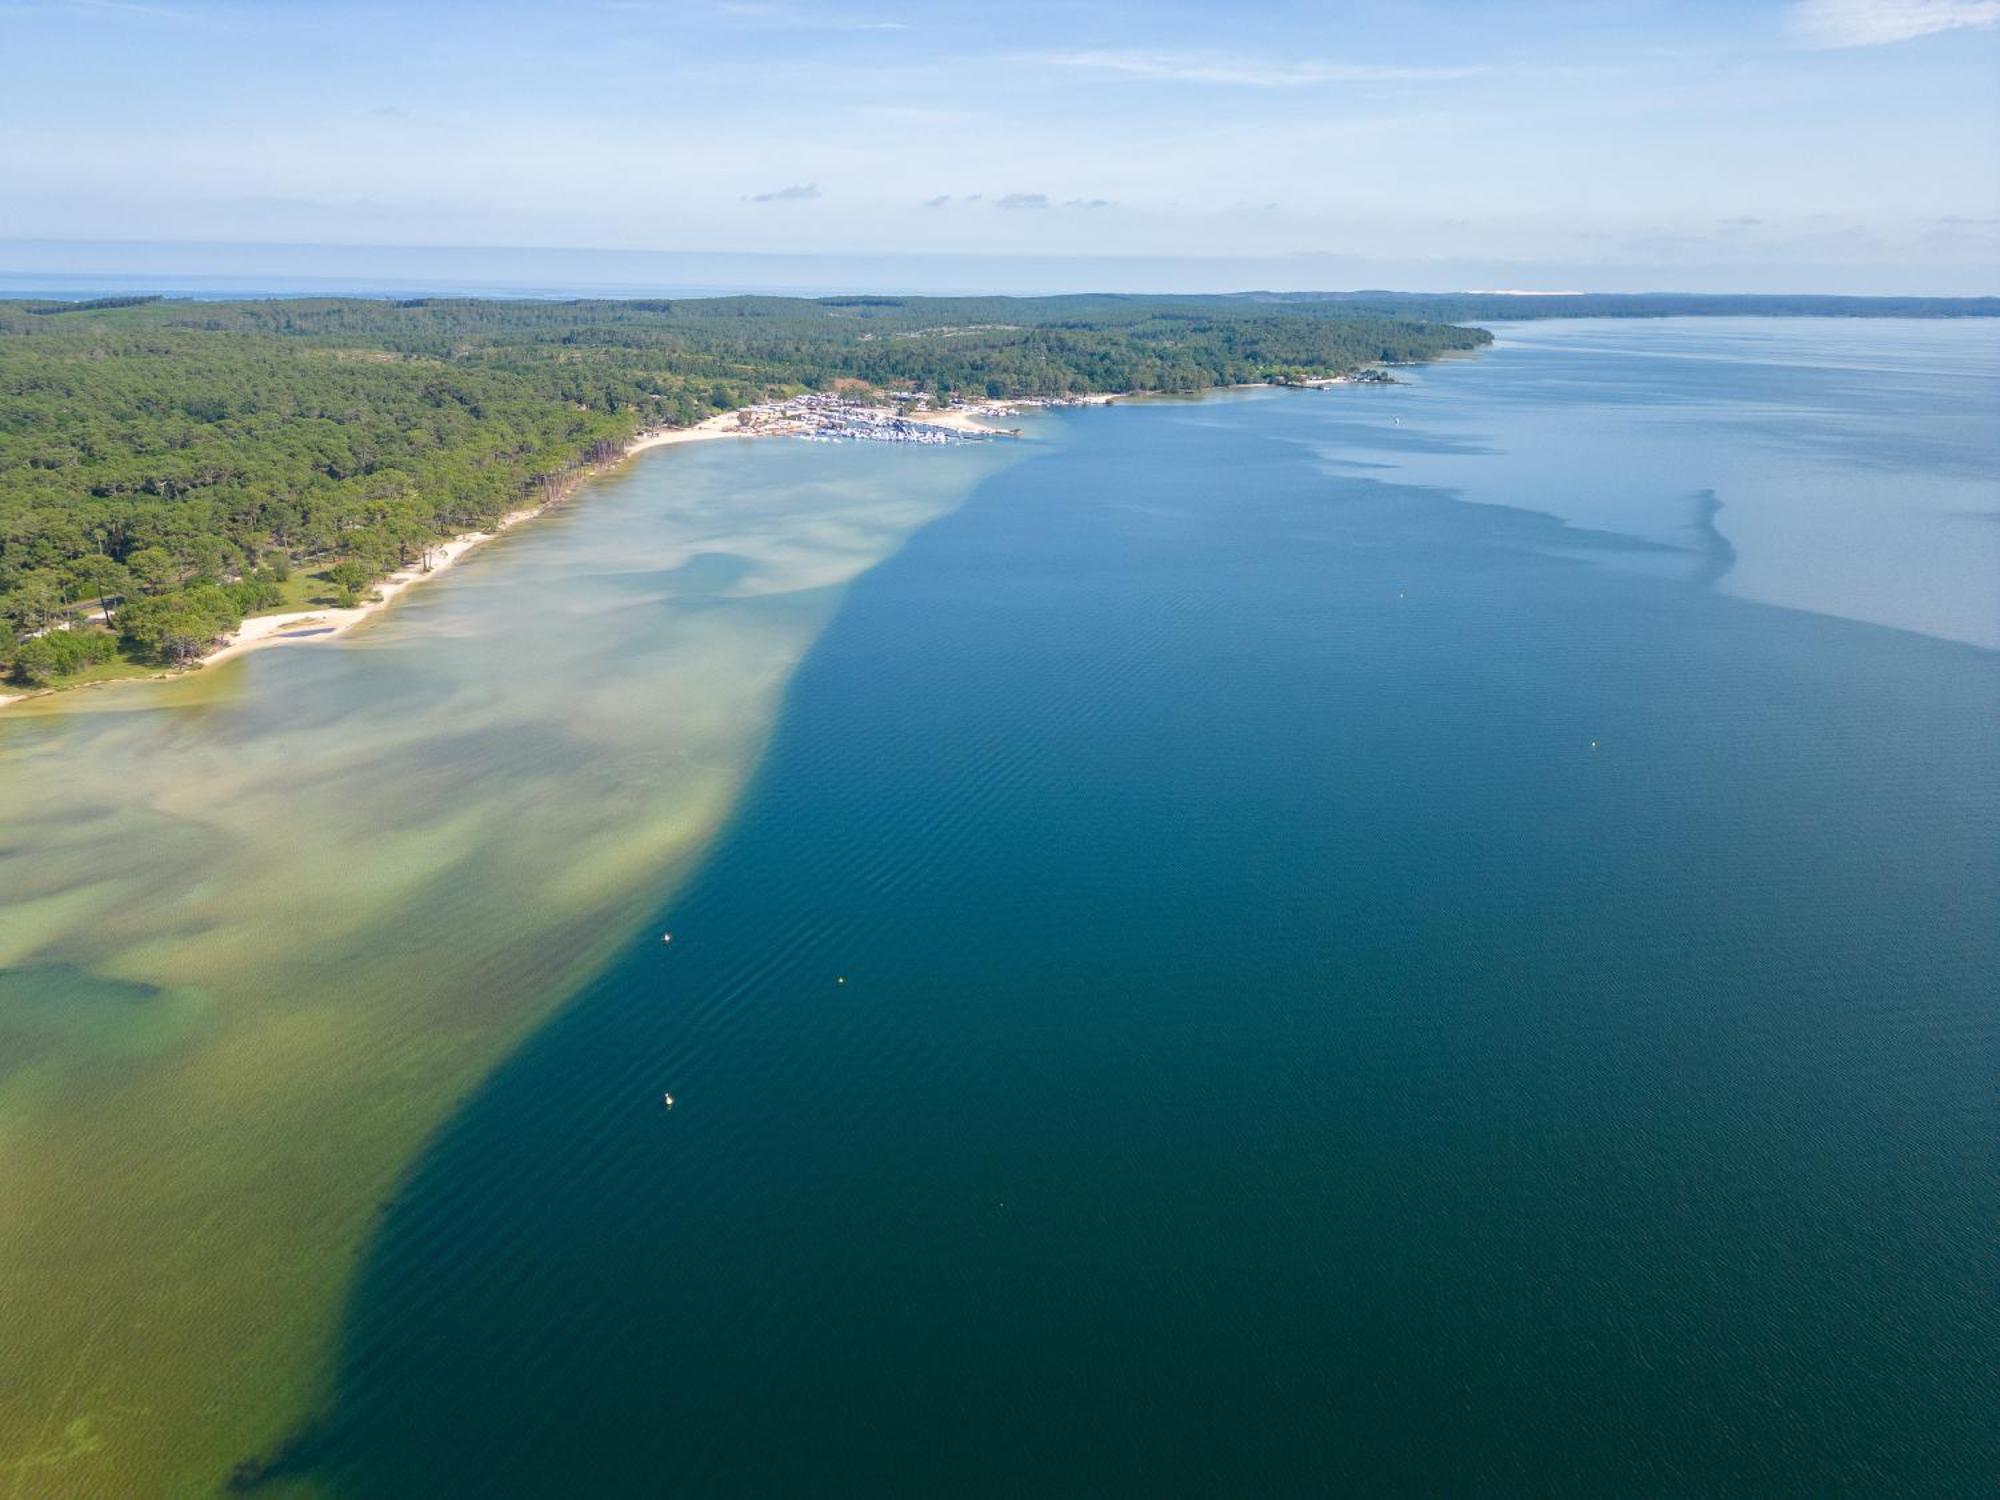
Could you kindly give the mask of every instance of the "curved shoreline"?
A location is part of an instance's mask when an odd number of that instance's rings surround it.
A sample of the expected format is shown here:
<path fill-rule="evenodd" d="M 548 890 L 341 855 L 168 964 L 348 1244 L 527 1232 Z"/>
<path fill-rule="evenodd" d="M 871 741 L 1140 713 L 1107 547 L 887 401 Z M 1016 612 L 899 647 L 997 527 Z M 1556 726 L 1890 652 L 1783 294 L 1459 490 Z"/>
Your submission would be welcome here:
<path fill-rule="evenodd" d="M 723 413 L 690 427 L 648 431 L 629 441 L 614 460 L 574 470 L 554 499 L 505 513 L 490 531 L 464 532 L 431 547 L 429 565 L 395 570 L 373 586 L 372 596 L 357 605 L 249 616 L 223 643 L 184 666 L 97 683 L 47 688 L 14 694 L 0 694 L 0 709 L 19 703 L 46 699 L 85 687 L 101 688 L 170 679 L 267 647 L 315 643 L 339 638 L 381 611 L 414 586 L 436 579 L 474 548 L 565 501 L 577 486 L 622 464 L 643 451 L 683 443 L 754 434 L 740 433 L 733 424 L 734 413 Z"/>
<path fill-rule="evenodd" d="M 476 547 L 563 503 L 577 486 L 616 468 L 639 453 L 663 446 L 742 435 L 721 425 L 730 414 L 722 414 L 694 427 L 644 433 L 630 441 L 612 461 L 575 470 L 555 499 L 504 514 L 490 531 L 466 532 L 434 546 L 428 566 L 398 569 L 373 586 L 375 596 L 353 607 L 320 609 L 250 617 L 229 640 L 182 670 L 194 670 L 265 647 L 330 640 L 342 635 L 384 609 L 412 587 L 436 579 Z"/>
<path fill-rule="evenodd" d="M 432 546 L 428 565 L 398 569 L 374 585 L 371 597 L 354 606 L 290 611 L 249 617 L 223 642 L 186 665 L 127 677 L 0 695 L 0 709 L 23 702 L 43 700 L 86 688 L 98 689 L 175 678 L 257 650 L 284 645 L 310 644 L 339 638 L 383 610 L 412 587 L 435 579 L 476 547 L 564 502 L 579 485 L 655 448 L 723 438 L 756 438 L 783 434 L 745 425 L 740 411 L 721 412 L 690 427 L 655 429 L 638 434 L 611 460 L 574 469 L 553 499 L 505 513 L 490 531 L 465 532 Z M 973 436 L 1005 436 L 1011 430 L 993 424 L 996 417 L 1042 406 L 1040 401 L 994 400 L 924 415 L 925 423 Z M 1127 393 L 1094 393 L 1066 400 L 1077 405 L 1106 405 Z"/>
<path fill-rule="evenodd" d="M 36 734 L 0 733 L 0 814 L 15 856 L 0 866 L 0 967 L 18 968 L 7 1014 L 37 1045 L 0 1047 L 0 1112 L 11 1214 L 0 1214 L 0 1280 L 18 1291 L 0 1403 L 0 1471 L 28 1472 L 37 1495 L 213 1493 L 325 1404 L 349 1277 L 406 1168 L 457 1102 L 615 954 L 702 857 L 768 745 L 790 677 L 841 604 L 845 587 L 1022 450 L 984 444 L 922 459 L 889 449 L 817 456 L 746 443 L 714 450 L 722 461 L 634 466 L 534 546 L 497 549 L 464 603 L 472 629 L 412 632 L 415 684 L 388 652 L 329 652 L 327 674 L 264 673 L 246 714 L 42 712 Z M 718 552 L 740 558 L 755 587 L 620 595 L 636 627 L 614 653 L 595 629 L 551 628 L 551 622 L 603 619 L 605 569 L 665 576 Z M 169 997 L 136 1013 L 130 995 Z"/>

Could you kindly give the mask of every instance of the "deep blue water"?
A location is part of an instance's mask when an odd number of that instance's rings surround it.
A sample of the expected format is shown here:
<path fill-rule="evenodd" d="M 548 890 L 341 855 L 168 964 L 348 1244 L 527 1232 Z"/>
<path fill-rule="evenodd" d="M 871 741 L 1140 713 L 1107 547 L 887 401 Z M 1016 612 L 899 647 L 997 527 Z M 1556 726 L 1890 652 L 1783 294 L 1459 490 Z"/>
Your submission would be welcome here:
<path fill-rule="evenodd" d="M 279 1463 L 357 1496 L 1135 1494 L 1980 1494 L 2000 1482 L 1995 1210 L 2000 1206 L 2000 657 L 1973 644 L 1737 597 L 1699 442 L 1659 495 L 1688 506 L 1680 526 L 1588 527 L 1404 477 L 1392 459 L 1329 465 L 1340 431 L 1365 421 L 1386 449 L 1398 393 L 1349 391 L 1111 409 L 1064 418 L 1047 452 L 1004 471 L 861 582 L 798 676 L 764 768 L 705 870 L 607 972 L 468 1102 L 390 1208 L 355 1297 L 334 1405 Z M 1423 451 L 1450 453 L 1455 388 L 1466 449 L 1506 431 L 1477 360 L 1428 377 Z"/>

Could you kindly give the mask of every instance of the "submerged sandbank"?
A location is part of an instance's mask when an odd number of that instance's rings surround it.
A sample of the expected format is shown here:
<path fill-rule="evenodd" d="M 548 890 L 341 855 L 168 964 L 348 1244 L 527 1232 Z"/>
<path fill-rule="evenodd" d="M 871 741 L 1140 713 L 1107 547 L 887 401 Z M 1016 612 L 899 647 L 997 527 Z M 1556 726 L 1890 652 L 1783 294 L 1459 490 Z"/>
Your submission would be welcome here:
<path fill-rule="evenodd" d="M 398 591 L 402 603 L 342 651 L 265 654 L 0 721 L 0 1224 L 1 1468 L 37 1497 L 215 1492 L 238 1462 L 279 1449 L 321 1403 L 347 1281 L 401 1172 L 462 1096 L 634 933 L 700 856 L 759 758 L 793 669 L 838 607 L 844 586 L 1020 450 L 986 444 L 939 451 L 706 443 L 596 479 L 586 503 L 549 516 L 530 545 L 486 550 L 446 588 Z"/>

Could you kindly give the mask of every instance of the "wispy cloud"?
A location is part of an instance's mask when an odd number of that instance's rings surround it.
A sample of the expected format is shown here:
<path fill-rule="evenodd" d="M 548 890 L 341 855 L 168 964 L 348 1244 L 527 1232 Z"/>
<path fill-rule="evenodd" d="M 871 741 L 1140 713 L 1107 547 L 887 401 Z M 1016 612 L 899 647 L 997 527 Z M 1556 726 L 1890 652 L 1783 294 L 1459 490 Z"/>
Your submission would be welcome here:
<path fill-rule="evenodd" d="M 750 196 L 747 201 L 755 203 L 772 203 L 802 201 L 816 199 L 822 196 L 821 191 L 816 183 L 791 185 Z"/>
<path fill-rule="evenodd" d="M 1809 45 L 1821 48 L 1844 48 L 1894 43 L 1946 31 L 2000 25 L 2000 0 L 1794 0 L 1789 17 L 1793 32 Z"/>
<path fill-rule="evenodd" d="M 1065 210 L 1100 210 L 1115 207 L 1114 201 L 1104 198 L 1070 198 L 1058 202 L 1045 193 L 1008 193 L 993 200 L 993 206 L 997 209 L 1012 211 L 1040 211 L 1058 208 Z M 941 207 L 950 201 L 949 195 L 928 201 L 926 206 Z M 973 194 L 962 201 L 977 202 L 981 195 Z"/>
<path fill-rule="evenodd" d="M 1922 230 L 1919 240 L 1928 248 L 1942 252 L 1991 256 L 2000 245 L 2000 218 L 1948 215 L 1935 219 Z"/>
<path fill-rule="evenodd" d="M 1478 70 L 1469 68 L 1419 67 L 1348 63 L 1322 59 L 1283 60 L 1204 52 L 1159 52 L 1124 50 L 1090 50 L 1019 55 L 1017 61 L 1040 66 L 1096 71 L 1135 79 L 1185 82 L 1267 89 L 1283 89 L 1333 83 L 1430 82 L 1464 78 Z"/>
<path fill-rule="evenodd" d="M 911 29 L 906 22 L 845 15 L 828 6 L 788 4 L 778 0 L 717 0 L 713 7 L 715 13 L 740 22 L 797 29 L 852 31 L 903 31 Z"/>
<path fill-rule="evenodd" d="M 962 125 L 977 122 L 981 117 L 965 110 L 896 105 L 864 105 L 856 111 L 858 115 L 871 121 L 902 129 L 918 129 Z"/>
<path fill-rule="evenodd" d="M 93 14 L 142 16 L 178 22 L 196 22 L 199 18 L 191 12 L 170 6 L 146 3 L 141 0 L 46 0 L 46 4 L 30 5 L 24 8 Z"/>

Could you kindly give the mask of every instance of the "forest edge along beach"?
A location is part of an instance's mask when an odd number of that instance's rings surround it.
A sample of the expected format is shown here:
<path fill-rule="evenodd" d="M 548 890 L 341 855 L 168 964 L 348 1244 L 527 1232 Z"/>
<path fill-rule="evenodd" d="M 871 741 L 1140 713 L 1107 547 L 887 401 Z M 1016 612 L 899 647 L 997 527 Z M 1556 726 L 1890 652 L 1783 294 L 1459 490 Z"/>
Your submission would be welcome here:
<path fill-rule="evenodd" d="M 442 298 L 191 302 L 152 297 L 0 303 L 0 620 L 0 704 L 53 690 L 171 672 L 268 645 L 330 639 L 489 537 L 568 495 L 579 479 L 654 445 L 742 433 L 938 442 L 980 433 L 1022 405 L 1265 383 L 1390 380 L 1384 368 L 1482 348 L 1491 334 L 1440 319 L 1746 314 L 1955 317 L 2000 311 L 1995 298 L 1417 296 L 1374 294 L 1033 298 L 769 297 L 505 302 Z"/>

